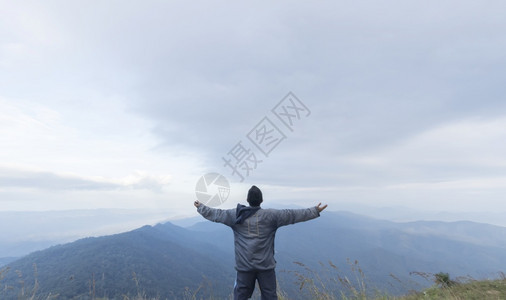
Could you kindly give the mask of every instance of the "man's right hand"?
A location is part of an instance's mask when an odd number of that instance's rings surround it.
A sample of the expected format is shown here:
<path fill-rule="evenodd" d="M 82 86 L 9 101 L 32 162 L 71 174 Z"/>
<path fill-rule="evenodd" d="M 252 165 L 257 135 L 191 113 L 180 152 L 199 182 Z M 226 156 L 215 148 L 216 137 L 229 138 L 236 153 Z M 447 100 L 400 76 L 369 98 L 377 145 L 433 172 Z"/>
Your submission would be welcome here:
<path fill-rule="evenodd" d="M 201 204 L 197 199 L 194 203 L 194 206 L 198 208 Z"/>
<path fill-rule="evenodd" d="M 327 208 L 328 205 L 326 204 L 323 206 L 322 207 L 320 202 L 316 207 L 317 207 L 319 213 L 323 211 L 323 210 Z"/>

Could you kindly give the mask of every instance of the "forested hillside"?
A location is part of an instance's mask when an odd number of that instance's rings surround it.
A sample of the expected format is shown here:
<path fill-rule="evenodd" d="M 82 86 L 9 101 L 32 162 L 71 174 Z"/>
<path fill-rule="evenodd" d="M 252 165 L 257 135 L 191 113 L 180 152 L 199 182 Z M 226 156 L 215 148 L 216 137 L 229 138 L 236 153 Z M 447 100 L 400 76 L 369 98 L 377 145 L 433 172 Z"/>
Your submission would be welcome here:
<path fill-rule="evenodd" d="M 359 267 L 364 276 L 363 280 L 372 289 L 399 295 L 414 289 L 420 290 L 429 286 L 433 282 L 412 274 L 447 272 L 455 276 L 470 276 L 477 279 L 493 277 L 506 268 L 506 228 L 468 222 L 424 222 L 396 223 L 369 218 L 342 212 L 329 212 L 314 221 L 279 228 L 276 240 L 277 271 L 280 288 L 292 299 L 305 298 L 300 289 L 302 275 L 308 278 L 317 276 L 322 283 L 336 282 L 336 278 L 354 278 Z M 229 227 L 204 220 L 190 227 L 184 228 L 168 223 L 144 227 L 126 233 L 86 239 L 36 252 L 9 264 L 8 269 L 4 269 L 1 285 L 8 288 L 2 290 L 2 299 L 16 299 L 21 287 L 20 278 L 24 280 L 24 291 L 32 291 L 37 280 L 37 295 L 44 296 L 57 294 L 64 298 L 97 296 L 120 300 L 125 295 L 143 294 L 147 297 L 158 297 L 162 299 L 178 299 L 186 293 L 196 293 L 202 297 L 214 296 L 221 298 L 230 295 L 234 281 L 233 234 Z M 329 283 L 330 292 L 339 293 L 342 286 Z"/>

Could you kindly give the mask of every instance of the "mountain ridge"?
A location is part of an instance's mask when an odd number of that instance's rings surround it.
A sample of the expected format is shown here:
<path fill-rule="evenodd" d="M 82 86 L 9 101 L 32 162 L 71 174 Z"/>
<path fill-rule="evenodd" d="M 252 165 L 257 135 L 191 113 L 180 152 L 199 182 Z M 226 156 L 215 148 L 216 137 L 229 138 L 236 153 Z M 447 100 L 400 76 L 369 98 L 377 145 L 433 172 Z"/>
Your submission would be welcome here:
<path fill-rule="evenodd" d="M 325 212 L 320 218 L 292 226 L 281 227 L 278 231 L 276 241 L 276 253 L 278 277 L 281 287 L 293 299 L 300 297 L 295 273 L 305 271 L 293 262 L 300 262 L 313 271 L 336 276 L 335 270 L 345 276 L 351 276 L 350 261 L 358 261 L 373 286 L 400 295 L 408 290 L 426 288 L 430 283 L 421 278 L 414 278 L 409 274 L 414 271 L 434 273 L 442 271 L 457 275 L 469 275 L 478 278 L 485 278 L 506 269 L 506 248 L 501 240 L 494 241 L 491 237 L 506 235 L 506 228 L 476 223 L 422 221 L 418 222 L 398 223 L 342 212 Z M 184 228 L 169 222 L 152 226 L 144 226 L 134 230 L 114 235 L 88 238 L 38 251 L 8 264 L 12 271 L 0 283 L 15 287 L 17 278 L 13 271 L 21 269 L 27 289 L 34 284 L 33 263 L 37 266 L 40 294 L 56 293 L 70 297 L 90 295 L 90 281 L 96 282 L 94 289 L 97 296 L 104 296 L 114 299 L 126 294 L 133 295 L 139 292 L 135 284 L 134 275 L 142 292 L 149 296 L 174 299 L 188 291 L 198 290 L 201 296 L 216 296 L 227 297 L 231 292 L 234 278 L 233 241 L 232 231 L 228 227 L 202 219 L 200 223 Z M 391 273 L 402 281 L 404 286 L 392 287 Z M 336 270 L 328 267 L 330 263 L 336 266 Z M 452 232 L 459 233 L 452 238 Z"/>

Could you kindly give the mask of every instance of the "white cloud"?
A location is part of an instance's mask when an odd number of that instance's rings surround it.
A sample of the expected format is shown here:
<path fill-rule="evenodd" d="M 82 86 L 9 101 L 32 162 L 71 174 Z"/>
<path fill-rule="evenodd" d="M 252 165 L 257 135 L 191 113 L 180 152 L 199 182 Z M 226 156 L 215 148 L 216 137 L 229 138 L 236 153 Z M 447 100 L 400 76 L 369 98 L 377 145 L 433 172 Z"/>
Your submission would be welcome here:
<path fill-rule="evenodd" d="M 418 3 L 391 1 L 379 3 L 297 2 L 219 4 L 203 1 L 189 5 L 183 2 L 99 3 L 84 2 L 62 2 L 55 6 L 17 2 L 5 3 L 10 12 L 0 23 L 0 167 L 22 173 L 25 179 L 22 184 L 13 173 L 4 175 L 0 201 L 9 198 L 10 207 L 33 209 L 43 207 L 35 200 L 42 197 L 49 207 L 133 207 L 147 205 L 181 209 L 192 199 L 195 182 L 205 171 L 227 172 L 220 159 L 290 90 L 300 97 L 313 113 L 246 181 L 256 181 L 275 188 L 274 197 L 318 196 L 333 199 L 337 197 L 372 203 L 402 202 L 416 197 L 409 193 L 430 190 L 433 201 L 442 201 L 449 196 L 443 190 L 466 190 L 501 189 L 505 147 L 504 62 L 504 2 L 459 1 Z M 27 186 L 38 187 L 39 193 L 25 190 Z M 245 192 L 240 184 L 237 192 Z M 483 197 L 498 198 L 487 193 Z"/>
<path fill-rule="evenodd" d="M 390 154 L 390 159 L 404 164 L 422 168 L 429 167 L 436 171 L 440 169 L 444 171 L 460 171 L 455 176 L 470 176 L 477 173 L 498 171 L 506 166 L 506 115 L 498 118 L 469 118 L 441 125 L 415 136 L 404 142 L 394 145 Z M 434 171 L 432 175 L 438 175 Z"/>
<path fill-rule="evenodd" d="M 387 186 L 386 189 L 390 189 L 419 190 L 464 190 L 474 190 L 478 191 L 488 189 L 495 189 L 506 190 L 506 177 L 493 177 L 491 178 L 472 178 L 459 180 L 447 181 L 422 182 L 420 183 L 410 183 L 395 185 Z"/>
<path fill-rule="evenodd" d="M 63 191 L 68 190 L 77 190 L 88 191 L 103 190 L 144 189 L 156 192 L 161 192 L 163 188 L 169 185 L 171 181 L 171 176 L 167 175 L 158 176 L 139 171 L 132 175 L 127 176 L 123 178 L 85 177 L 73 174 L 57 174 L 49 172 L 20 170 L 6 169 L 0 168 L 0 185 L 3 189 L 12 188 L 18 188 L 34 190 L 34 189 Z"/>

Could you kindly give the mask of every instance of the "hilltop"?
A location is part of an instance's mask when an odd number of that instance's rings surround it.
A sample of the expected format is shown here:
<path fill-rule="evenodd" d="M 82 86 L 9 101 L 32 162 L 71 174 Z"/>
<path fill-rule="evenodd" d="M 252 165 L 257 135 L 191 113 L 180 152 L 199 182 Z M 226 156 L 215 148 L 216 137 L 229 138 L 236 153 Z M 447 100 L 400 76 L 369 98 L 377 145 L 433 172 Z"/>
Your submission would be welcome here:
<path fill-rule="evenodd" d="M 470 222 L 418 222 L 398 223 L 374 219 L 345 212 L 328 212 L 324 217 L 305 223 L 281 228 L 278 232 L 276 242 L 276 254 L 279 285 L 289 299 L 306 299 L 308 293 L 300 290 L 302 276 L 306 278 L 318 278 L 327 288 L 326 293 L 339 295 L 343 286 L 335 283 L 336 278 L 355 278 L 359 268 L 369 291 L 377 291 L 394 296 L 400 296 L 414 290 L 422 290 L 431 286 L 433 282 L 411 272 L 437 273 L 443 271 L 455 275 L 484 279 L 498 276 L 498 272 L 506 269 L 506 228 Z M 63 299 L 77 297 L 83 299 L 92 295 L 114 299 L 140 294 L 150 297 L 164 299 L 179 299 L 190 291 L 195 292 L 202 298 L 215 297 L 221 300 L 230 294 L 234 282 L 233 239 L 231 230 L 223 225 L 205 221 L 185 228 L 168 223 L 142 227 L 125 233 L 84 239 L 35 252 L 8 264 L 9 271 L 3 273 L 0 283 L 5 288 L 0 291 L 1 299 L 16 299 L 20 291 L 20 277 L 25 291 L 30 291 L 37 285 L 37 295 L 44 297 L 58 293 Z"/>

